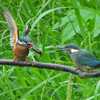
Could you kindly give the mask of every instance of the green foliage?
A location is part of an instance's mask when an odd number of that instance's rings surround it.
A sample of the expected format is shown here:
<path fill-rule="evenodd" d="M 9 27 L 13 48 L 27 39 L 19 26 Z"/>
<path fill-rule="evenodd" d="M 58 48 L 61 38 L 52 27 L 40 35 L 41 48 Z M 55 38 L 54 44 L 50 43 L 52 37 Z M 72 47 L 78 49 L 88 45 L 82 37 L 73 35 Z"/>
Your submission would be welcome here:
<path fill-rule="evenodd" d="M 9 30 L 7 26 L 7 24 L 4 18 L 2 13 L 3 9 L 9 9 L 13 16 L 18 26 L 20 35 L 21 35 L 23 31 L 26 24 L 29 23 L 31 26 L 30 36 L 34 44 L 43 51 L 43 55 L 39 56 L 32 52 L 30 52 L 29 57 L 30 59 L 43 62 L 47 62 L 58 63 L 62 64 L 73 65 L 72 61 L 70 60 L 68 56 L 60 52 L 55 49 L 55 46 L 59 45 L 63 45 L 69 43 L 75 43 L 82 47 L 87 49 L 96 54 L 99 59 L 100 55 L 100 22 L 100 5 L 99 0 L 3 0 L 5 1 L 0 0 L 0 14 L 1 12 L 0 19 L 0 58 L 5 58 L 12 59 L 13 57 L 12 51 L 9 42 Z M 18 68 L 2 66 L 0 69 L 0 100 L 66 100 L 99 100 L 100 98 L 100 83 L 99 78 L 95 79 L 82 79 L 73 75 L 67 74 L 68 73 L 59 72 L 48 70 L 35 69 L 29 68 Z"/>

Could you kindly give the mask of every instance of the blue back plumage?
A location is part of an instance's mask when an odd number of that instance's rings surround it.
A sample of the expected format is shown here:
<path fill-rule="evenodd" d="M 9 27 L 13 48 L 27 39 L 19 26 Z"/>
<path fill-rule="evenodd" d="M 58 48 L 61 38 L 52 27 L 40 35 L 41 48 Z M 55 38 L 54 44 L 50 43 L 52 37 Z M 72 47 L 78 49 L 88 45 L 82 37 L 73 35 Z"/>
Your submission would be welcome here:
<path fill-rule="evenodd" d="M 71 54 L 71 58 L 74 60 L 77 65 L 82 66 L 89 66 L 94 68 L 95 67 L 99 67 L 100 63 L 100 61 L 97 60 L 95 56 L 94 56 L 88 52 L 80 50 L 79 52 Z"/>
<path fill-rule="evenodd" d="M 95 68 L 95 67 L 99 67 L 100 65 L 100 61 L 95 60 L 87 62 L 88 66 Z"/>

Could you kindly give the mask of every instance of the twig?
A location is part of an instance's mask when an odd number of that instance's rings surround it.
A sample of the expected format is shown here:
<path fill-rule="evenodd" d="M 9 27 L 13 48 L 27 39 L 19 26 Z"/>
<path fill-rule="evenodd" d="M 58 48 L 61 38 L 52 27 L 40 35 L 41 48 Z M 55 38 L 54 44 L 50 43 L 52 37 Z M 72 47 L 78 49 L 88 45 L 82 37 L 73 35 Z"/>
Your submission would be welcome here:
<path fill-rule="evenodd" d="M 80 70 L 76 70 L 76 69 L 70 66 L 58 64 L 49 63 L 35 62 L 21 62 L 23 61 L 17 62 L 12 61 L 14 60 L 0 59 L 0 65 L 13 65 L 14 68 L 14 66 L 19 67 L 30 67 L 44 69 L 58 70 L 59 71 L 67 72 L 77 75 L 81 77 L 99 77 L 100 76 L 100 72 L 84 72 Z"/>

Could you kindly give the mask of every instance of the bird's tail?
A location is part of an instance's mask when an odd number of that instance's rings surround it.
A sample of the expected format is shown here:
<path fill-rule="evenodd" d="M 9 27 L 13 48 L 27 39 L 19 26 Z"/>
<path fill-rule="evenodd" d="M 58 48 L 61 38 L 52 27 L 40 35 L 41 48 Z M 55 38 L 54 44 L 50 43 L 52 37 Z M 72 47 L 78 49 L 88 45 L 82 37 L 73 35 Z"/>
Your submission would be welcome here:
<path fill-rule="evenodd" d="M 13 49 L 15 48 L 17 40 L 18 40 L 18 31 L 17 26 L 11 14 L 8 10 L 7 10 L 3 12 L 3 14 L 8 24 L 8 25 L 10 32 L 10 44 Z"/>
<path fill-rule="evenodd" d="M 95 68 L 99 68 L 100 66 L 100 61 L 96 61 L 94 66 Z"/>

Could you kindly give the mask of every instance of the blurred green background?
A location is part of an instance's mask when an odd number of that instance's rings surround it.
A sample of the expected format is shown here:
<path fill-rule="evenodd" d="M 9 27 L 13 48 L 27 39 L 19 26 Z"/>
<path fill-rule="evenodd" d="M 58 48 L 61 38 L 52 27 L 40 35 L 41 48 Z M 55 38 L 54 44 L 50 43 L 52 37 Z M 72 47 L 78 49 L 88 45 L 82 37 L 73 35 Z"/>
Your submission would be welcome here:
<path fill-rule="evenodd" d="M 0 0 L 0 58 L 6 59 L 11 59 L 14 57 L 13 56 L 9 41 L 9 30 L 6 22 L 4 18 L 2 13 L 5 8 L 9 9 L 13 16 L 19 29 L 20 36 L 21 35 L 22 35 L 24 28 L 27 23 L 29 23 L 31 27 L 30 36 L 34 44 L 43 51 L 43 54 L 40 56 L 32 52 L 30 52 L 29 57 L 31 60 L 45 62 L 57 63 L 61 64 L 74 65 L 70 59 L 67 55 L 61 52 L 54 49 L 55 46 L 60 45 L 64 45 L 68 43 L 74 43 L 79 45 L 80 47 L 85 48 L 96 55 L 97 58 L 100 58 L 100 22 L 100 1 L 98 0 L 4 0 Z M 12 67 L 0 65 L 1 66 L 0 71 L 0 100 L 100 100 L 100 82 L 99 78 L 85 78 L 83 79 L 77 76 L 68 73 L 60 72 L 49 70 L 43 69 L 45 70 L 30 68 L 16 68 L 12 66 Z"/>

